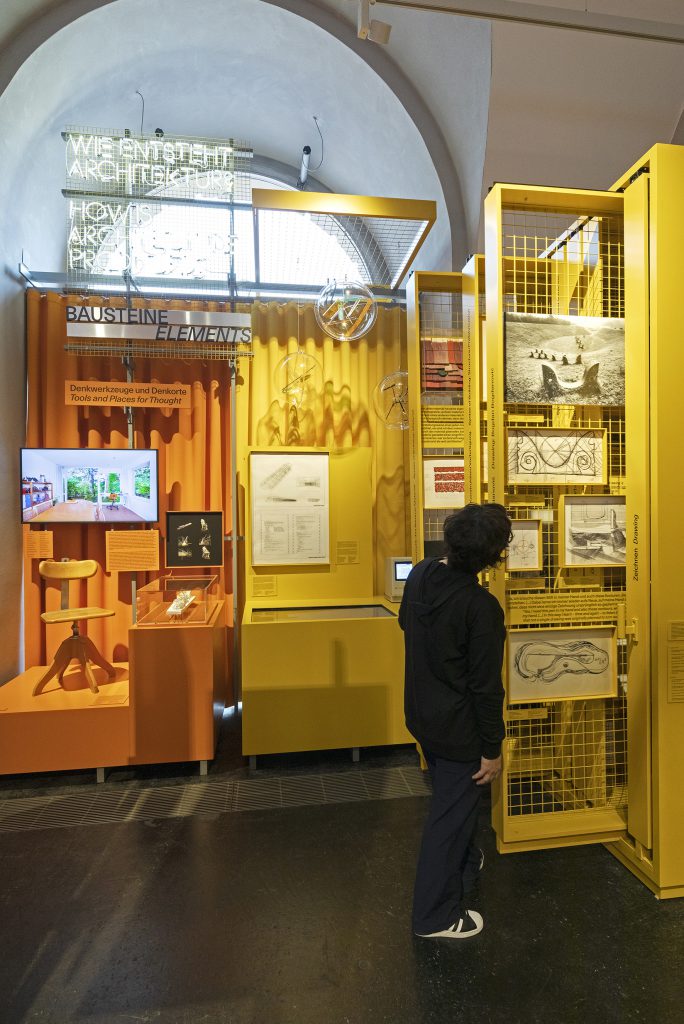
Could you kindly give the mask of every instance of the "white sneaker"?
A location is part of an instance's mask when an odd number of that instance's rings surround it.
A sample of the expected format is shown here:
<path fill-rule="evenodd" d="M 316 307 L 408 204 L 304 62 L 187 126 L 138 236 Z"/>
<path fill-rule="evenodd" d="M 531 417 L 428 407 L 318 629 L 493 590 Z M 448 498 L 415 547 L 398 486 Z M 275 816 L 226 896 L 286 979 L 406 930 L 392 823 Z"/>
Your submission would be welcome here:
<path fill-rule="evenodd" d="M 416 933 L 418 937 L 429 938 L 466 939 L 473 937 L 482 931 L 484 924 L 482 916 L 476 911 L 472 910 L 466 910 L 463 916 L 458 919 L 454 924 L 447 929 L 433 933 L 423 934 Z"/>

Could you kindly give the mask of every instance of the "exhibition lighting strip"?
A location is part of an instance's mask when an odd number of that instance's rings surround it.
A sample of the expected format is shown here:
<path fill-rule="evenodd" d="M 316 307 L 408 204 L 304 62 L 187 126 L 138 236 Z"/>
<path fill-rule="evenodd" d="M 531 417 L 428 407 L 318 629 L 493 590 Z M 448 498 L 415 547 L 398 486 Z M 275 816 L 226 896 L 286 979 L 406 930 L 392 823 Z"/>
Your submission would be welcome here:
<path fill-rule="evenodd" d="M 115 295 L 162 299 L 167 297 L 211 300 L 223 302 L 240 302 L 251 303 L 256 301 L 283 300 L 315 300 L 324 284 L 301 285 L 284 283 L 270 284 L 251 282 L 237 282 L 232 288 L 227 286 L 213 287 L 204 282 L 194 282 L 187 280 L 170 280 L 162 284 L 159 280 L 132 280 L 130 285 L 123 281 L 103 277 L 90 281 L 90 287 L 83 294 L 100 296 Z M 31 288 L 69 292 L 67 277 L 63 274 L 30 270 L 24 263 L 19 263 L 19 272 Z M 405 305 L 404 294 L 386 286 L 371 285 L 371 289 L 378 302 Z"/>

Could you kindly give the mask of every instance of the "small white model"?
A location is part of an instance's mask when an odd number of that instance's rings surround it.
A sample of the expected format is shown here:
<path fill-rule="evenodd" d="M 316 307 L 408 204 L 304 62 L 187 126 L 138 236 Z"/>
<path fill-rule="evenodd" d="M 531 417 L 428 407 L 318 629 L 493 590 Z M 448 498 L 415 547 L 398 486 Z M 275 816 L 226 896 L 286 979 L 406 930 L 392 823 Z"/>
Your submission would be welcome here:
<path fill-rule="evenodd" d="M 173 619 L 180 618 L 185 611 L 195 600 L 194 596 L 190 590 L 180 590 L 176 597 L 167 610 L 167 616 Z"/>

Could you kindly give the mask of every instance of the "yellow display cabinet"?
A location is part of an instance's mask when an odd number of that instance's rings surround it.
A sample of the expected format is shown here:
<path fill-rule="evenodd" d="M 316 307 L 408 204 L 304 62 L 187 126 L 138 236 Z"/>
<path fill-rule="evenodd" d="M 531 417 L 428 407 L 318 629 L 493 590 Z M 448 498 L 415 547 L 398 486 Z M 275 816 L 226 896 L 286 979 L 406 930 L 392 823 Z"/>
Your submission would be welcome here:
<path fill-rule="evenodd" d="M 243 752 L 250 756 L 277 752 L 370 746 L 411 742 L 403 720 L 403 637 L 397 619 L 398 606 L 373 593 L 373 547 L 372 454 L 369 448 L 335 450 L 281 447 L 250 450 L 245 482 L 245 570 L 247 597 L 241 620 Z"/>
<path fill-rule="evenodd" d="M 627 834 L 627 778 L 628 652 L 625 494 L 629 503 L 631 476 L 624 461 L 635 439 L 625 429 L 625 305 L 622 195 L 618 193 L 499 184 L 490 191 L 485 203 L 486 348 L 482 362 L 486 401 L 486 444 L 489 499 L 505 505 L 518 526 L 510 572 L 505 562 L 488 574 L 488 585 L 504 609 L 509 630 L 504 668 L 506 733 L 502 779 L 493 789 L 493 822 L 500 852 L 604 841 L 618 841 Z M 473 443 L 480 423 L 474 396 L 470 420 Z M 627 378 L 634 373 L 628 359 Z"/>
<path fill-rule="evenodd" d="M 484 256 L 477 254 L 470 257 L 462 271 L 463 360 L 464 448 L 465 470 L 465 492 L 466 502 L 481 502 L 487 499 L 487 415 L 485 382 L 486 376 L 484 338 L 486 315 L 485 284 L 485 265 Z"/>
<path fill-rule="evenodd" d="M 463 276 L 459 273 L 438 273 L 416 272 L 410 276 L 406 289 L 409 392 L 408 460 L 409 464 L 412 555 L 414 563 L 427 556 L 435 556 L 442 553 L 443 524 L 447 515 L 465 503 L 465 468 L 464 453 L 465 413 L 463 399 L 464 356 L 463 349 Z"/>
<path fill-rule="evenodd" d="M 614 185 L 624 204 L 625 230 L 625 295 L 627 346 L 627 513 L 627 601 L 624 619 L 628 645 L 628 697 L 627 708 L 628 796 L 626 833 L 608 848 L 660 898 L 684 896 L 684 591 L 682 587 L 684 564 L 680 525 L 684 486 L 684 455 L 676 430 L 677 412 L 681 405 L 681 284 L 684 271 L 684 147 L 657 144 Z"/>

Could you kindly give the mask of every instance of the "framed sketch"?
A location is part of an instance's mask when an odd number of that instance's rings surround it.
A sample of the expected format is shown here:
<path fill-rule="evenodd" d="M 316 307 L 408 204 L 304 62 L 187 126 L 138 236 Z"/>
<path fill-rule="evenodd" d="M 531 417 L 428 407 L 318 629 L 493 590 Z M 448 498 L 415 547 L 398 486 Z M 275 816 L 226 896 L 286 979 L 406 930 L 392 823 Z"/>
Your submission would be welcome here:
<path fill-rule="evenodd" d="M 603 428 L 583 429 L 549 428 L 509 428 L 507 436 L 508 484 L 541 485 L 606 484 L 607 452 L 606 432 Z"/>
<path fill-rule="evenodd" d="M 617 657 L 616 626 L 587 626 L 558 629 L 510 629 L 507 638 L 508 699 L 510 703 L 613 697 L 617 694 Z"/>
<path fill-rule="evenodd" d="M 505 401 L 512 403 L 538 403 L 584 405 L 625 405 L 625 336 L 624 319 L 581 316 L 558 316 L 541 314 L 505 313 Z"/>
<path fill-rule="evenodd" d="M 559 563 L 561 567 L 596 566 L 626 565 L 626 505 L 624 496 L 610 495 L 562 495 L 559 501 Z"/>
<path fill-rule="evenodd" d="M 444 457 L 442 458 L 424 458 L 423 462 L 424 478 L 424 508 L 453 509 L 465 506 L 464 477 L 464 458 Z"/>
<path fill-rule="evenodd" d="M 166 513 L 166 566 L 183 568 L 208 566 L 215 567 L 222 566 L 224 561 L 223 542 L 223 513 L 219 511 L 207 511 L 195 512 L 175 511 Z"/>
<path fill-rule="evenodd" d="M 542 523 L 539 519 L 511 520 L 513 537 L 506 554 L 506 567 L 509 572 L 522 571 L 537 571 L 542 569 Z"/>

